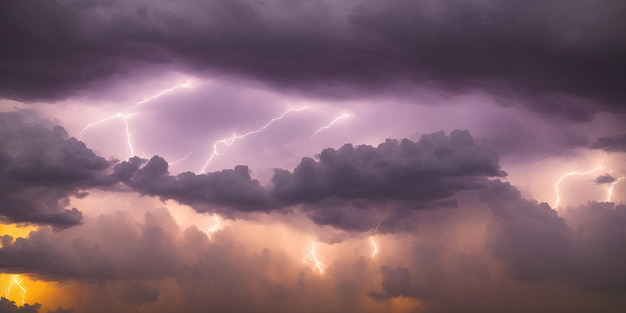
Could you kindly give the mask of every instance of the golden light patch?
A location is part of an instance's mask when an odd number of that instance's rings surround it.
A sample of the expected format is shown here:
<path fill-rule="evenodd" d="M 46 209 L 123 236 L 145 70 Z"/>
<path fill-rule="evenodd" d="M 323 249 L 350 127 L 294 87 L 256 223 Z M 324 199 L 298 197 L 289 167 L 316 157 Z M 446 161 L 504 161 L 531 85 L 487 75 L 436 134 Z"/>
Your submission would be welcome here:
<path fill-rule="evenodd" d="M 17 238 L 27 238 L 30 232 L 37 230 L 37 227 L 33 226 L 26 225 L 8 224 L 0 224 L 0 236 L 7 235 L 11 236 L 14 240 Z M 1 242 L 0 245 L 1 248 Z"/>
<path fill-rule="evenodd" d="M 395 297 L 391 299 L 392 306 L 393 308 L 393 312 L 420 312 L 424 310 L 423 304 L 417 299 L 408 297 L 398 296 L 400 297 Z"/>

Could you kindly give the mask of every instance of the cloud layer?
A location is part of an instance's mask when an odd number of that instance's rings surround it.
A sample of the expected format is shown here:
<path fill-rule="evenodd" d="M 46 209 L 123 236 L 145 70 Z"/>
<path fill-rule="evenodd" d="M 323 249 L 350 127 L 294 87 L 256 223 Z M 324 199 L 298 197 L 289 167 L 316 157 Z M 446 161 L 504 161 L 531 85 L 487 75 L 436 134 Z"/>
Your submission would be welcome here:
<path fill-rule="evenodd" d="M 504 103 L 518 103 L 548 115 L 555 114 L 577 121 L 589 121 L 595 112 L 621 112 L 626 96 L 623 91 L 624 49 L 622 12 L 626 9 L 621 1 L 607 0 L 597 2 L 554 0 L 544 2 L 539 6 L 522 1 L 481 1 L 463 2 L 447 0 L 418 2 L 388 1 L 381 3 L 358 1 L 282 2 L 215 1 L 205 2 L 183 1 L 174 6 L 164 2 L 141 1 L 92 3 L 87 1 L 6 2 L 2 4 L 1 24 L 7 44 L 0 57 L 3 74 L 1 93 L 3 97 L 29 101 L 62 99 L 79 90 L 90 89 L 93 83 L 153 66 L 171 66 L 201 73 L 232 76 L 247 76 L 284 90 L 289 89 L 308 94 L 336 97 L 355 97 L 382 92 L 390 95 L 417 89 L 443 90 L 447 93 L 463 93 L 475 90 L 489 93 Z"/>

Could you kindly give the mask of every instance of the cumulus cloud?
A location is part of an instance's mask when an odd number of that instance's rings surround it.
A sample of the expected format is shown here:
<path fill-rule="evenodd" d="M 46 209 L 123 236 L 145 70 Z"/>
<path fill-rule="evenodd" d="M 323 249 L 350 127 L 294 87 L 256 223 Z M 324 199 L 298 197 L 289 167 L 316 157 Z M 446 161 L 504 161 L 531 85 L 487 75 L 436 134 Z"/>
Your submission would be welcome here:
<path fill-rule="evenodd" d="M 39 309 L 41 308 L 41 304 L 35 304 L 31 305 L 29 304 L 25 304 L 22 306 L 17 306 L 14 302 L 2 297 L 0 300 L 0 312 L 7 313 L 39 313 Z M 53 311 L 49 310 L 46 312 L 51 313 L 72 313 L 75 311 L 72 309 L 65 309 L 59 308 Z"/>
<path fill-rule="evenodd" d="M 319 156 L 319 162 L 306 156 L 292 172 L 282 169 L 276 169 L 269 189 L 260 186 L 258 181 L 251 178 L 247 166 L 238 166 L 233 169 L 204 174 L 182 173 L 175 176 L 169 175 L 167 162 L 162 158 L 156 156 L 143 166 L 140 158 L 132 158 L 115 166 L 112 176 L 122 181 L 133 190 L 143 194 L 169 199 L 193 206 L 199 212 L 235 210 L 239 212 L 282 210 L 287 207 L 302 205 L 305 210 L 311 211 L 313 221 L 322 225 L 328 225 L 347 230 L 361 230 L 374 224 L 375 214 L 363 215 L 371 209 L 382 208 L 389 202 L 399 209 L 431 209 L 439 207 L 453 207 L 455 203 L 454 194 L 461 191 L 484 188 L 488 177 L 502 177 L 507 174 L 499 168 L 497 152 L 475 143 L 469 132 L 456 130 L 447 136 L 442 132 L 424 135 L 416 142 L 405 139 L 401 141 L 388 140 L 377 147 L 346 145 L 339 149 L 325 149 Z M 346 207 L 355 207 L 356 211 Z"/>
<path fill-rule="evenodd" d="M 40 304 L 30 305 L 26 304 L 22 307 L 18 307 L 14 302 L 2 297 L 0 300 L 0 311 L 2 312 L 13 313 L 38 313 L 38 311 L 41 307 L 41 305 Z"/>
<path fill-rule="evenodd" d="M 515 188 L 507 184 L 495 182 L 487 202 L 494 214 L 494 222 L 490 228 L 489 246 L 494 256 L 503 262 L 509 276 L 516 280 L 531 281 L 554 281 L 574 285 L 584 289 L 599 292 L 626 292 L 626 278 L 618 268 L 626 261 L 626 256 L 621 249 L 616 248 L 617 243 L 626 239 L 626 233 L 620 225 L 626 218 L 626 206 L 609 203 L 590 202 L 586 205 L 570 208 L 559 214 L 544 203 L 523 199 Z"/>
<path fill-rule="evenodd" d="M 82 190 L 98 186 L 102 187 L 112 185 L 115 181 L 109 177 L 106 172 L 110 165 L 108 161 L 98 156 L 83 143 L 70 137 L 62 126 L 44 126 L 47 122 L 36 117 L 32 112 L 22 111 L 20 112 L 0 113 L 0 182 L 3 186 L 0 192 L 0 218 L 8 222 L 44 224 L 62 228 L 80 224 L 83 214 L 75 208 L 67 209 L 69 196 L 84 197 Z"/>
<path fill-rule="evenodd" d="M 113 176 L 120 178 L 132 189 L 142 194 L 157 196 L 163 199 L 172 199 L 185 204 L 194 205 L 200 211 L 206 210 L 206 205 L 231 207 L 241 211 L 253 211 L 267 209 L 271 201 L 264 188 L 260 186 L 258 181 L 251 178 L 247 166 L 238 166 L 231 170 L 225 170 L 203 174 L 197 174 L 186 172 L 173 176 L 169 175 L 167 161 L 160 157 L 154 156 L 140 169 L 140 158 L 133 158 L 115 166 Z"/>
<path fill-rule="evenodd" d="M 396 1 L 293 1 L 287 5 L 282 1 L 216 1 L 206 2 L 182 1 L 175 7 L 159 2 L 138 0 L 119 2 L 60 1 L 10 2 L 2 3 L 0 20 L 7 46 L 0 54 L 0 66 L 5 74 L 0 82 L 2 97 L 29 101 L 61 99 L 113 76 L 126 74 L 131 69 L 140 71 L 147 65 L 164 65 L 201 73 L 247 76 L 284 90 L 293 90 L 309 94 L 342 97 L 358 97 L 366 94 L 404 91 L 417 88 L 443 90 L 448 94 L 483 90 L 508 103 L 519 103 L 546 114 L 558 114 L 577 121 L 588 121 L 596 111 L 621 111 L 626 95 L 622 89 L 623 54 L 619 53 L 624 47 L 622 13 L 625 8 L 620 0 L 608 0 L 599 2 L 552 0 L 538 5 L 520 1 L 422 1 L 415 3 Z M 603 47 L 601 55 L 596 52 L 596 47 Z"/>
<path fill-rule="evenodd" d="M 499 166 L 497 154 L 493 151 L 476 144 L 468 131 L 453 131 L 449 137 L 442 132 L 422 136 L 418 142 L 413 142 L 407 139 L 401 141 L 389 140 L 377 147 L 344 145 L 340 150 L 326 149 L 319 155 L 319 162 L 305 157 L 292 173 L 284 170 L 277 170 L 272 180 L 274 197 L 287 203 L 309 203 L 331 198 L 381 200 L 392 200 L 429 201 L 450 198 L 456 191 L 479 188 L 484 185 L 484 176 L 506 176 Z"/>

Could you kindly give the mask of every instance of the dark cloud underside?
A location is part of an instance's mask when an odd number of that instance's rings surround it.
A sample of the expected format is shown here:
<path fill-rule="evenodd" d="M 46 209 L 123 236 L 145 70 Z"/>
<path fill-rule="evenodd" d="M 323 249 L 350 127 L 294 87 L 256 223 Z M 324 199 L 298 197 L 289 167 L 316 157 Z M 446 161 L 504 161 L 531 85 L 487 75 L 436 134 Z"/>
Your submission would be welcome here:
<path fill-rule="evenodd" d="M 200 73 L 245 75 L 280 88 L 316 95 L 351 97 L 394 90 L 395 86 L 411 89 L 434 89 L 452 93 L 483 90 L 509 103 L 520 102 L 540 112 L 558 114 L 577 121 L 589 120 L 596 111 L 621 111 L 625 100 L 626 49 L 624 16 L 626 5 L 620 0 L 586 1 L 555 0 L 536 2 L 520 1 L 468 1 L 442 0 L 376 2 L 372 1 L 261 1 L 180 1 L 174 8 L 163 1 L 111 1 L 103 2 L 75 1 L 7 1 L 0 4 L 0 31 L 5 47 L 0 53 L 0 96 L 28 101 L 61 99 L 80 90 L 93 88 L 100 81 L 137 70 L 148 64 L 174 65 L 186 71 Z"/>
<path fill-rule="evenodd" d="M 70 196 L 85 197 L 81 191 L 87 188 L 109 186 L 116 182 L 104 173 L 109 167 L 109 162 L 95 154 L 81 142 L 68 136 L 67 132 L 60 126 L 48 127 L 41 124 L 49 123 L 34 116 L 31 112 L 21 112 L 0 113 L 0 186 L 0 218 L 8 222 L 46 224 L 61 228 L 76 225 L 81 222 L 82 213 L 75 208 L 66 209 Z"/>

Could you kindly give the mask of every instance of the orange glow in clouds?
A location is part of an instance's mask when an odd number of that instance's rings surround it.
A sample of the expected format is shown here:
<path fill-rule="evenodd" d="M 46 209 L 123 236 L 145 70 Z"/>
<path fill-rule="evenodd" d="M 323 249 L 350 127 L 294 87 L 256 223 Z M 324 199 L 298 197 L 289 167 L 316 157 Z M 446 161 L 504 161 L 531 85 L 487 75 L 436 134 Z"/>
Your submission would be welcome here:
<path fill-rule="evenodd" d="M 25 297 L 27 290 L 26 288 L 21 285 L 22 281 L 24 280 L 17 275 L 11 275 L 11 281 L 7 287 L 5 297 L 8 299 L 11 295 L 11 290 L 14 286 L 20 289 L 21 297 L 21 304 L 24 305 L 25 301 Z"/>

